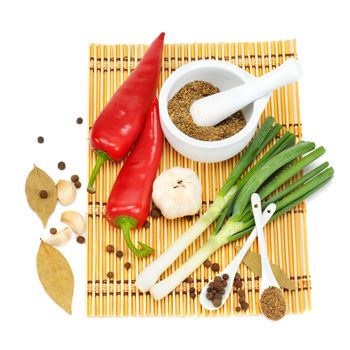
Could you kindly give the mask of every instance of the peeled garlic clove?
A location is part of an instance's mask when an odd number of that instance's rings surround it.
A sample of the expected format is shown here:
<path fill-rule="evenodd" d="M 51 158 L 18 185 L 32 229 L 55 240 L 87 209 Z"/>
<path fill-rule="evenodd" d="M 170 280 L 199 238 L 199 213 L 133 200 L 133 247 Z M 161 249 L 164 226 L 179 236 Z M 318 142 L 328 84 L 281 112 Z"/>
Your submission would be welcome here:
<path fill-rule="evenodd" d="M 75 200 L 77 191 L 74 185 L 71 181 L 61 180 L 59 180 L 56 186 L 57 188 L 57 194 L 58 200 L 62 205 L 67 206 L 72 204 Z"/>
<path fill-rule="evenodd" d="M 65 223 L 71 229 L 76 233 L 79 235 L 83 235 L 85 231 L 85 221 L 82 215 L 76 211 L 64 211 L 61 216 L 61 222 Z"/>
<path fill-rule="evenodd" d="M 70 240 L 72 236 L 72 230 L 69 228 L 67 227 L 65 228 L 56 234 L 51 236 L 46 239 L 43 241 L 53 246 L 58 247 L 65 246 Z"/>

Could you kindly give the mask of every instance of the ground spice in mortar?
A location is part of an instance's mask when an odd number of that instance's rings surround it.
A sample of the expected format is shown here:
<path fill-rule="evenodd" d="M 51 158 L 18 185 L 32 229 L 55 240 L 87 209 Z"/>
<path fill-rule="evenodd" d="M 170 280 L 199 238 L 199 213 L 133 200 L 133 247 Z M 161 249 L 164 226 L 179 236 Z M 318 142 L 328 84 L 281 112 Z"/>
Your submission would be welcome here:
<path fill-rule="evenodd" d="M 268 318 L 272 320 L 279 320 L 285 315 L 286 311 L 286 303 L 282 292 L 280 288 L 274 287 L 269 287 L 263 291 L 260 301 L 260 306 L 263 314 Z"/>
<path fill-rule="evenodd" d="M 218 141 L 232 136 L 241 130 L 246 124 L 245 120 L 241 111 L 239 111 L 224 120 L 215 126 L 205 127 L 197 126 L 193 121 L 190 111 L 190 107 L 195 100 L 220 92 L 218 88 L 207 82 L 203 81 L 195 81 L 185 85 L 184 87 L 180 89 L 168 103 L 168 109 L 169 115 L 176 127 L 184 133 L 189 136 L 196 139 L 206 141 Z"/>

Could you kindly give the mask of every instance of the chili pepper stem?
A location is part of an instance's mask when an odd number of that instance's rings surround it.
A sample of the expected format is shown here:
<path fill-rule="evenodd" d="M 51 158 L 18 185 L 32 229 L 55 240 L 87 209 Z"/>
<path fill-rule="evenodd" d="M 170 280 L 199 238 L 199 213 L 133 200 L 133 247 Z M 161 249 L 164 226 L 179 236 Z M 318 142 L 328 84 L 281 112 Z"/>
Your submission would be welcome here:
<path fill-rule="evenodd" d="M 87 191 L 91 194 L 95 193 L 94 183 L 98 173 L 101 167 L 105 161 L 110 159 L 110 157 L 104 152 L 96 150 L 97 158 L 97 159 L 94 167 L 90 177 L 87 189 Z"/>
<path fill-rule="evenodd" d="M 132 241 L 130 235 L 130 229 L 135 228 L 137 225 L 137 220 L 134 219 L 130 217 L 118 217 L 115 222 L 117 226 L 121 228 L 122 232 L 123 232 L 124 238 L 129 249 L 137 256 L 142 257 L 146 257 L 151 254 L 154 253 L 154 248 L 150 247 L 144 243 L 138 241 L 138 243 L 141 247 L 141 249 L 137 249 L 133 242 Z"/>

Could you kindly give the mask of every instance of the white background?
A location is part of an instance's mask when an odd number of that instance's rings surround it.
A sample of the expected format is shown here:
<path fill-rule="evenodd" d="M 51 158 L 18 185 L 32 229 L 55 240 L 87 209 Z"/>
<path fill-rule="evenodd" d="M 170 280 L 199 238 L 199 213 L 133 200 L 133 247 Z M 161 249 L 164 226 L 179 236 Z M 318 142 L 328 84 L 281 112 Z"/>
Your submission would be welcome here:
<path fill-rule="evenodd" d="M 226 343 L 231 347 L 243 346 L 286 349 L 330 346 L 334 348 L 348 348 L 349 284 L 349 225 L 345 222 L 349 217 L 349 205 L 345 199 L 349 189 L 345 167 L 349 161 L 349 82 L 350 76 L 349 11 L 345 8 L 346 1 L 204 1 L 99 1 L 13 1 L 0 2 L 0 118 L 1 172 L 0 193 L 1 203 L 0 256 L 1 286 L 0 290 L 1 348 L 59 349 L 64 347 L 90 349 L 99 347 L 164 349 L 177 347 L 213 349 Z M 47 234 L 26 204 L 24 193 L 25 178 L 34 163 L 48 171 L 53 178 L 68 177 L 73 173 L 86 174 L 87 128 L 74 123 L 77 116 L 83 116 L 86 122 L 88 95 L 88 43 L 148 43 L 161 31 L 166 31 L 166 42 L 254 41 L 296 38 L 304 75 L 300 83 L 300 92 L 304 139 L 313 140 L 327 148 L 327 158 L 337 171 L 332 184 L 308 201 L 309 252 L 313 291 L 313 310 L 302 315 L 287 317 L 278 323 L 270 322 L 262 317 L 196 319 L 192 318 L 130 318 L 88 319 L 84 314 L 85 247 L 72 243 L 63 250 L 75 272 L 76 286 L 72 316 L 67 315 L 47 297 L 37 278 L 35 260 L 40 238 Z M 82 189 L 74 208 L 85 211 L 85 195 Z M 67 170 L 62 173 L 55 169 L 59 160 L 67 162 Z M 35 138 L 40 135 L 46 136 L 45 145 L 38 145 Z M 59 208 L 50 222 L 54 226 L 59 216 Z"/>

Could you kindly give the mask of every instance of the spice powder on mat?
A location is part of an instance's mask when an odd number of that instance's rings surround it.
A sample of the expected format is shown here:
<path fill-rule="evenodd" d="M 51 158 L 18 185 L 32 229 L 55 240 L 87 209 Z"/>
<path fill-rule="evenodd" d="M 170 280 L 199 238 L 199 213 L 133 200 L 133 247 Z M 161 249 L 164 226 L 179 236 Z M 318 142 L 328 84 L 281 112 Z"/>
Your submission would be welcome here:
<path fill-rule="evenodd" d="M 218 141 L 232 136 L 241 130 L 246 124 L 244 117 L 241 111 L 239 111 L 227 118 L 215 126 L 202 127 L 195 124 L 190 113 L 190 107 L 195 100 L 220 92 L 218 88 L 207 82 L 203 81 L 194 81 L 187 84 L 178 91 L 168 103 L 168 110 L 170 117 L 177 128 L 187 135 L 198 140 L 209 141 Z"/>

